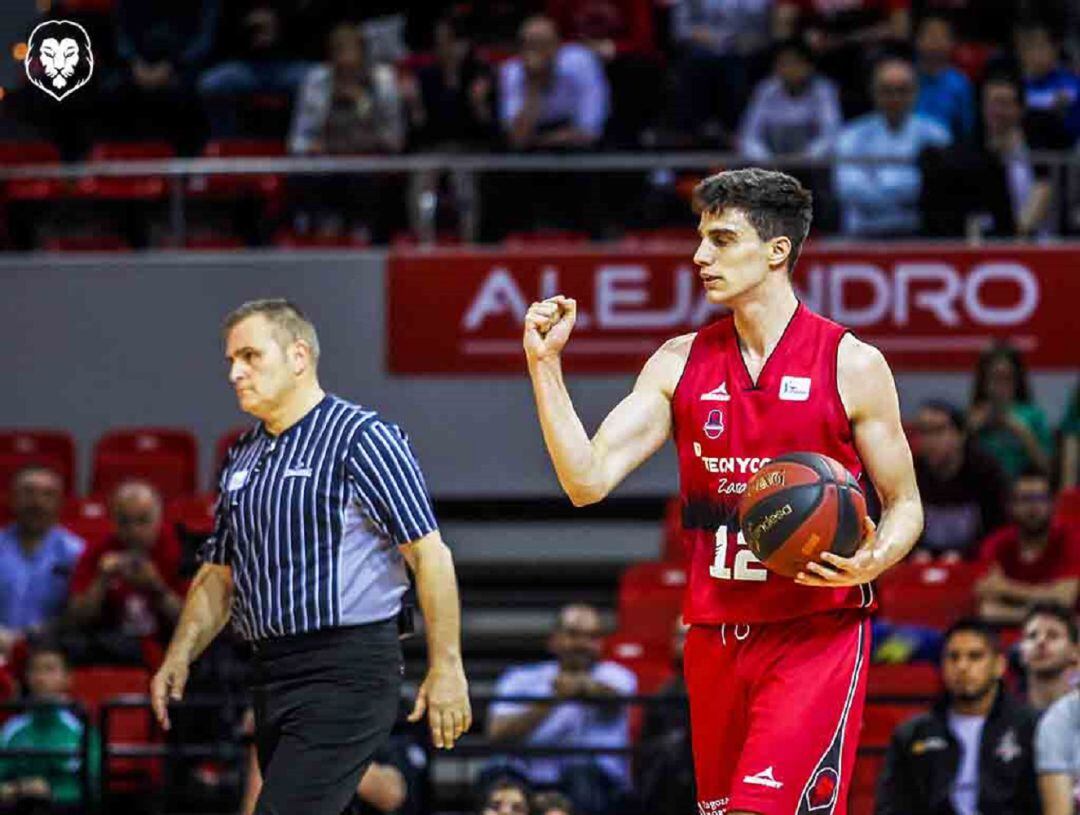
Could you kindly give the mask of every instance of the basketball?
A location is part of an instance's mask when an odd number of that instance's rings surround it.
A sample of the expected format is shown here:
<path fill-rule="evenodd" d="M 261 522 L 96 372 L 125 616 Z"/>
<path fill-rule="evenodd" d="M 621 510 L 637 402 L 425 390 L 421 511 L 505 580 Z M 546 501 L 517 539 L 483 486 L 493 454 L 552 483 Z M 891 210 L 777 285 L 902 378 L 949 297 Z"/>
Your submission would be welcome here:
<path fill-rule="evenodd" d="M 866 515 L 866 500 L 854 477 L 838 462 L 827 456 L 815 453 L 797 452 L 778 457 L 759 470 L 750 480 L 739 506 L 740 526 L 747 544 L 756 557 L 770 570 L 785 576 L 794 577 L 823 552 L 828 551 L 843 557 L 851 557 L 862 538 Z"/>

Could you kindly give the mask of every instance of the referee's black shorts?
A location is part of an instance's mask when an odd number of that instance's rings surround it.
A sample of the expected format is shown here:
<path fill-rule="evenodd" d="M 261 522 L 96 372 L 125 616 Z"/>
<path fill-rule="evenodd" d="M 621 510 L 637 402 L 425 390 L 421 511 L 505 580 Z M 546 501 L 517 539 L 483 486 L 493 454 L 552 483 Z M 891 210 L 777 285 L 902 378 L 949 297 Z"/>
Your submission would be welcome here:
<path fill-rule="evenodd" d="M 330 629 L 274 639 L 254 645 L 254 698 L 257 755 L 264 782 L 255 810 L 256 815 L 339 815 L 353 797 L 362 773 L 375 751 L 388 737 L 398 713 L 403 662 L 395 618 L 373 624 Z"/>

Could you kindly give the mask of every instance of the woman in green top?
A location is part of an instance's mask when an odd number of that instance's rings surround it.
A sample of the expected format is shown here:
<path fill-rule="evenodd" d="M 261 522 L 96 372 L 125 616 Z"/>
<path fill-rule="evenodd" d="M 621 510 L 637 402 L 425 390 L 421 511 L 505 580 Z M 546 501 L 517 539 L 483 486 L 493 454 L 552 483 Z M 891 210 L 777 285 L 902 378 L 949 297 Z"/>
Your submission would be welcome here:
<path fill-rule="evenodd" d="M 973 400 L 968 418 L 970 431 L 974 440 L 984 451 L 995 459 L 1011 479 L 1032 468 L 1048 474 L 1051 460 L 1052 438 L 1044 412 L 1031 401 L 1027 372 L 1017 349 L 1003 342 L 989 348 L 981 355 L 977 365 Z"/>

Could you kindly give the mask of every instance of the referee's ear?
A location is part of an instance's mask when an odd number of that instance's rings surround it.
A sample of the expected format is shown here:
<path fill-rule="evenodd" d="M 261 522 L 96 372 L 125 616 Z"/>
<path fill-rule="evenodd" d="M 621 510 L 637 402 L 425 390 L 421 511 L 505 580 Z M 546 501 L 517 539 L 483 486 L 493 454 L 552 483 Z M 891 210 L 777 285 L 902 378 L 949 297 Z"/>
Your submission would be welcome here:
<path fill-rule="evenodd" d="M 315 373 L 316 369 L 316 360 L 311 347 L 307 342 L 302 339 L 296 339 L 290 345 L 288 355 L 290 360 L 292 371 L 295 376 L 300 376 L 306 372 Z"/>

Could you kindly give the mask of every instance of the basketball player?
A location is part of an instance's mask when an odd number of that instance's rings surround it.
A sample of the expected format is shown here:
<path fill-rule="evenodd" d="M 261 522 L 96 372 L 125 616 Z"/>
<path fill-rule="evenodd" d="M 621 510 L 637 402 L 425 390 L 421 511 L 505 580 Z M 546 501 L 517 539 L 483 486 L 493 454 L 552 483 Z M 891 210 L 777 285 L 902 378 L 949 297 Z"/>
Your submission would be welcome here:
<path fill-rule="evenodd" d="M 732 312 L 697 332 L 668 340 L 646 363 L 631 393 L 609 414 L 591 440 L 577 416 L 563 379 L 559 357 L 577 317 L 575 300 L 560 295 L 532 305 L 525 318 L 524 344 L 544 438 L 562 487 L 577 506 L 598 502 L 673 434 L 678 451 L 685 541 L 691 560 L 684 616 L 690 626 L 684 660 L 689 697 L 699 812 L 732 815 L 832 815 L 845 812 L 865 694 L 869 649 L 868 616 L 875 603 L 872 580 L 904 557 L 921 533 L 922 511 L 891 372 L 880 352 L 798 302 L 789 277 L 811 221 L 811 195 L 794 179 L 782 173 L 751 169 L 724 172 L 705 179 L 694 191 L 701 241 L 694 258 L 710 303 L 726 305 Z M 736 505 L 753 471 L 769 459 L 791 451 L 818 452 L 838 460 L 868 488 L 867 475 L 880 496 L 883 509 L 879 527 L 868 521 L 859 550 L 849 559 L 826 553 L 793 580 L 767 571 L 747 547 L 737 527 Z"/>

